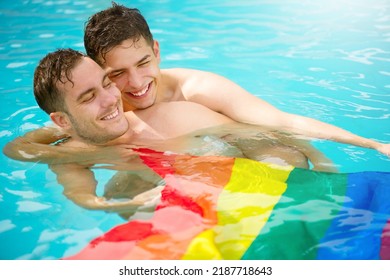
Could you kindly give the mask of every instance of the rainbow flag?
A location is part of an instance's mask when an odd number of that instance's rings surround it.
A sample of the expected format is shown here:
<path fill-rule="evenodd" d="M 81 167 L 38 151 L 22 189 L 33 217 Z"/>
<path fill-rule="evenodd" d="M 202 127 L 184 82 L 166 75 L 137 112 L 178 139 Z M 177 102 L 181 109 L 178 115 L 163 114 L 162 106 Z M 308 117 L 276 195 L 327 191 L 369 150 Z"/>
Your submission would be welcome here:
<path fill-rule="evenodd" d="M 324 173 L 290 167 L 281 167 L 262 163 L 248 159 L 221 157 L 200 157 L 166 154 L 144 149 L 139 149 L 141 157 L 146 164 L 164 178 L 166 184 L 162 192 L 161 200 L 150 220 L 133 220 L 117 226 L 101 236 L 97 237 L 78 253 L 65 259 L 235 259 L 390 259 L 390 173 L 382 172 L 366 172 L 343 174 Z"/>

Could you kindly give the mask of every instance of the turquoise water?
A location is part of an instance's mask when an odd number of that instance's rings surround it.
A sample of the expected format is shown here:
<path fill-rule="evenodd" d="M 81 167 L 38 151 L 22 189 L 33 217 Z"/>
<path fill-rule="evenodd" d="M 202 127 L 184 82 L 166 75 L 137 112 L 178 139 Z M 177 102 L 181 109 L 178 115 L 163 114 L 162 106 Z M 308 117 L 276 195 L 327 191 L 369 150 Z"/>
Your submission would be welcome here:
<path fill-rule="evenodd" d="M 390 1 L 349 0 L 287 1 L 246 0 L 242 1 L 214 1 L 207 3 L 203 1 L 118 1 L 118 3 L 138 7 L 147 19 L 155 37 L 160 43 L 162 54 L 162 68 L 177 67 L 187 67 L 216 72 L 240 84 L 249 91 L 286 111 L 316 118 L 339 126 L 369 138 L 390 142 Z M 58 258 L 77 252 L 86 242 L 122 221 L 117 215 L 81 209 L 62 196 L 62 187 L 57 183 L 53 174 L 44 164 L 18 162 L 0 155 L 2 169 L 0 175 L 0 259 L 49 259 Z M 37 62 L 48 52 L 61 47 L 70 47 L 83 50 L 82 36 L 84 23 L 91 14 L 109 6 L 109 1 L 0 1 L 0 101 L 2 112 L 0 135 L 1 149 L 9 140 L 48 123 L 48 116 L 37 107 L 32 94 L 32 75 Z M 370 170 L 381 171 L 390 171 L 390 160 L 377 152 L 352 146 L 316 140 L 315 146 L 326 153 L 345 172 Z M 97 176 L 103 181 L 112 173 L 100 170 Z"/>

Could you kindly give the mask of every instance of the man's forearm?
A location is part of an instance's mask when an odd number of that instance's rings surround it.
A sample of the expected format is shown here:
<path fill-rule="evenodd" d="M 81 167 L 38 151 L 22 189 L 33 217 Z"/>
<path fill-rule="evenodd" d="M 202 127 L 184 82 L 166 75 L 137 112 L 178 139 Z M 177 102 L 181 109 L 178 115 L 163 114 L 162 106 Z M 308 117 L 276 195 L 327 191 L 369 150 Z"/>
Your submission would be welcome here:
<path fill-rule="evenodd" d="M 46 144 L 32 143 L 22 138 L 18 138 L 10 142 L 3 148 L 3 153 L 10 158 L 21 161 L 36 162 L 51 164 L 62 163 L 66 163 L 77 162 L 81 160 L 86 158 L 88 152 L 87 149 L 74 148 L 55 146 L 50 145 Z"/>
<path fill-rule="evenodd" d="M 53 127 L 44 127 L 29 132 L 22 136 L 16 138 L 10 142 L 4 147 L 3 152 L 4 154 L 13 159 L 24 161 L 40 162 L 45 163 L 55 163 L 57 159 L 59 159 L 71 153 L 71 151 L 65 154 L 66 150 L 56 149 L 58 148 L 48 145 L 68 136 L 57 128 Z"/>
<path fill-rule="evenodd" d="M 378 150 L 383 144 L 378 142 L 371 139 L 365 138 L 333 125 L 329 124 L 310 118 L 299 116 L 293 115 L 289 115 L 291 116 L 286 118 L 289 119 L 288 124 L 285 128 L 287 130 L 294 133 L 310 137 L 321 139 L 325 139 L 347 144 L 350 144 L 366 148 L 376 149 Z"/>

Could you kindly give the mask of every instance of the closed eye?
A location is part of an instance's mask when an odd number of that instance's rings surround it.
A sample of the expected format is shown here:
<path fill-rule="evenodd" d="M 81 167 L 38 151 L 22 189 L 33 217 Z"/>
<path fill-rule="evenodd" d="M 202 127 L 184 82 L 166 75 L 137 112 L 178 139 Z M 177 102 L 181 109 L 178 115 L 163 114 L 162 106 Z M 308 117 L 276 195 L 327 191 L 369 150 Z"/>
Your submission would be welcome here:
<path fill-rule="evenodd" d="M 150 60 L 143 62 L 138 65 L 140 66 L 145 66 L 149 64 L 150 62 Z"/>
<path fill-rule="evenodd" d="M 111 78 L 117 78 L 121 76 L 124 72 L 122 71 L 120 72 L 113 72 L 109 74 L 109 78 L 113 79 Z"/>
<path fill-rule="evenodd" d="M 106 78 L 103 83 L 103 88 L 104 88 L 106 89 L 111 87 L 114 83 L 107 77 Z"/>
<path fill-rule="evenodd" d="M 82 104 L 83 103 L 88 103 L 92 101 L 95 97 L 95 94 L 93 92 L 89 92 L 89 93 L 83 95 L 82 99 L 80 100 Z"/>

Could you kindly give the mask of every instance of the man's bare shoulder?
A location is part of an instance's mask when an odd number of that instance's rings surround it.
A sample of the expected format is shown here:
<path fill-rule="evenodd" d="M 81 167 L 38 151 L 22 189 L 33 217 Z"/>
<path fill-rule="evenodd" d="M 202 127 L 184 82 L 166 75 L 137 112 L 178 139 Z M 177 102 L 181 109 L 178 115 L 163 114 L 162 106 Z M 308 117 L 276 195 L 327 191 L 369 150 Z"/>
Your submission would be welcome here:
<path fill-rule="evenodd" d="M 197 103 L 205 103 L 203 102 L 199 102 L 199 97 L 206 97 L 212 94 L 212 89 L 217 85 L 221 85 L 221 81 L 226 81 L 226 79 L 219 75 L 209 72 L 201 70 L 185 68 L 173 68 L 162 70 L 162 74 L 166 83 L 173 93 L 175 92 L 173 100 L 180 100 L 179 96 L 182 96 L 182 100 L 193 101 Z"/>

